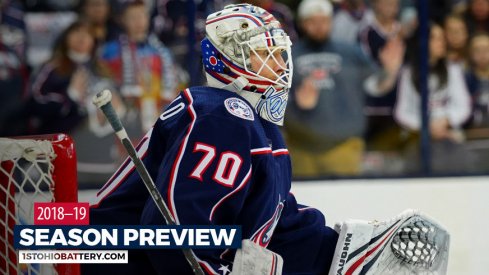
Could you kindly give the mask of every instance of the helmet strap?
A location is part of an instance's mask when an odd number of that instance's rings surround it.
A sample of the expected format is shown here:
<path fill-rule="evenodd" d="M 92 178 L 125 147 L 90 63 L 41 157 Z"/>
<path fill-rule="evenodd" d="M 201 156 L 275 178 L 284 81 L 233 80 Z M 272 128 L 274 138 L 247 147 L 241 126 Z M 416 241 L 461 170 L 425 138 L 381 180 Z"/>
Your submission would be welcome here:
<path fill-rule="evenodd" d="M 244 90 L 242 89 L 247 86 L 249 82 L 247 79 L 241 76 L 240 76 L 234 80 L 234 81 L 223 87 L 221 88 L 232 92 L 239 93 Z"/>

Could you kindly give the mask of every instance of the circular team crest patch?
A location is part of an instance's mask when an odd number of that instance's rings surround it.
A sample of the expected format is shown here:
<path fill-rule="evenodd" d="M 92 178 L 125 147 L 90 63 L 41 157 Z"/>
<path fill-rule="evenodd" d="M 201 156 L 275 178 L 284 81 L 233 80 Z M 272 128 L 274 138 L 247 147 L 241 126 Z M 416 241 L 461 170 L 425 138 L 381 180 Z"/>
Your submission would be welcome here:
<path fill-rule="evenodd" d="M 224 101 L 225 106 L 229 113 L 240 118 L 253 121 L 254 120 L 254 116 L 253 111 L 249 105 L 242 100 L 238 98 L 229 98 Z"/>
<path fill-rule="evenodd" d="M 209 59 L 210 64 L 214 66 L 217 65 L 217 58 L 215 56 L 211 56 Z"/>

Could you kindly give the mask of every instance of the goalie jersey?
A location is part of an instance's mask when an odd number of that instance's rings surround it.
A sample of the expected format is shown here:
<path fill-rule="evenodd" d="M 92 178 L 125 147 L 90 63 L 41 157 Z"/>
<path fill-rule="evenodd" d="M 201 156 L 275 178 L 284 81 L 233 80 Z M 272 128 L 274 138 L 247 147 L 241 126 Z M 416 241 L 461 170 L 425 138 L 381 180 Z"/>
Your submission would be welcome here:
<path fill-rule="evenodd" d="M 183 91 L 168 107 L 137 147 L 138 152 L 177 223 L 193 225 L 241 225 L 243 238 L 248 239 L 281 255 L 284 261 L 283 274 L 326 274 L 330 266 L 338 236 L 334 230 L 325 226 L 325 218 L 318 210 L 298 204 L 290 192 L 291 182 L 291 166 L 288 152 L 277 126 L 261 118 L 247 101 L 235 93 L 225 90 L 208 87 L 195 87 Z M 128 159 L 98 192 L 90 207 L 90 224 L 128 225 L 132 224 L 151 225 L 166 224 L 132 164 Z M 180 250 L 170 249 L 166 250 L 130 250 L 128 265 L 83 265 L 83 274 L 192 274 L 191 268 Z M 220 249 L 210 250 L 193 249 L 204 271 L 209 274 L 227 274 L 232 268 L 232 262 L 236 251 Z"/>

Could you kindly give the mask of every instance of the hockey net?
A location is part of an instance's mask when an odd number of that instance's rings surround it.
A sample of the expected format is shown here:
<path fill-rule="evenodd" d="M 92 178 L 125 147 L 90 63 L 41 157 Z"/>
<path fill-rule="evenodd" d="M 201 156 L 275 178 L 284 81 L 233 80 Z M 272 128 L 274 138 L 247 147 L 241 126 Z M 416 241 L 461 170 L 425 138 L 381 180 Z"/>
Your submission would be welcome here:
<path fill-rule="evenodd" d="M 14 225 L 33 224 L 34 202 L 77 202 L 76 159 L 75 151 L 73 142 L 69 136 L 62 134 L 54 134 L 52 135 L 32 136 L 12 139 L 8 138 L 0 138 L 0 258 L 0 274 L 23 274 L 36 275 L 55 274 L 76 275 L 80 273 L 79 265 L 71 264 L 18 264 L 17 252 L 13 246 L 13 233 Z"/>

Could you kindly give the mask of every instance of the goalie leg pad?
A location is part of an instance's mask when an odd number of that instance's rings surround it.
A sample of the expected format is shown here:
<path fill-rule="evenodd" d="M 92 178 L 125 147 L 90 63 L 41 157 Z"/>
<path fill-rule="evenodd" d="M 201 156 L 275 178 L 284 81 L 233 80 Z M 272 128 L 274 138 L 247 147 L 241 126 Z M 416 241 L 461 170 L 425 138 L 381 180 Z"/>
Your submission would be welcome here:
<path fill-rule="evenodd" d="M 449 234 L 444 228 L 431 218 L 414 210 L 407 210 L 391 220 L 382 222 L 369 222 L 354 220 L 348 220 L 341 225 L 339 238 L 329 275 L 346 275 L 361 274 L 368 275 L 391 274 L 446 274 L 448 260 Z"/>

